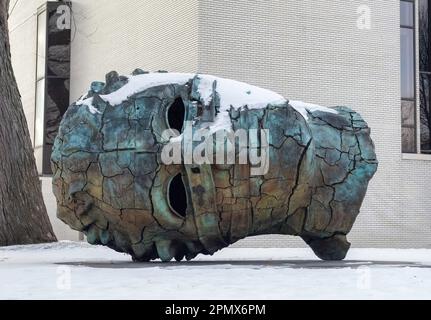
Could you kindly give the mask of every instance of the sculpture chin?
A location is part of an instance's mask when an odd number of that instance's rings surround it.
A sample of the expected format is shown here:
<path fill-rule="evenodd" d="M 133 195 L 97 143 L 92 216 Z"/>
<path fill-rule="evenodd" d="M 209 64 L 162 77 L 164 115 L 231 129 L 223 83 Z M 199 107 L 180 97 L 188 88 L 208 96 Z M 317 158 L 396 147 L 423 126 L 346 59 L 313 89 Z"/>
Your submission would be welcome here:
<path fill-rule="evenodd" d="M 192 259 L 199 254 L 211 254 L 249 236 L 275 234 L 299 236 L 311 247 L 318 257 L 324 260 L 343 260 L 350 247 L 347 237 L 359 213 L 369 182 L 375 173 L 378 165 L 368 126 L 358 113 L 346 107 L 326 108 L 287 100 L 272 92 L 235 81 L 203 75 L 159 73 L 150 74 L 138 69 L 129 77 L 123 77 L 114 72 L 107 74 L 106 83 L 95 82 L 86 96 L 70 106 L 62 121 L 52 154 L 53 186 L 58 206 L 58 217 L 72 228 L 85 233 L 89 243 L 105 245 L 117 251 L 129 253 L 135 261 L 149 261 L 159 258 L 163 261 Z M 170 141 L 162 133 L 175 126 L 184 131 L 183 121 L 191 121 L 197 130 L 209 123 L 214 127 L 232 130 L 268 130 L 269 136 L 268 145 L 261 139 L 254 140 L 254 146 L 268 152 L 269 169 L 260 175 L 253 175 L 253 164 L 239 163 L 240 150 L 235 150 L 235 163 L 188 163 L 184 159 L 187 147 L 194 151 L 198 148 L 193 142 L 180 144 L 181 163 L 167 165 L 162 159 L 163 150 Z"/>

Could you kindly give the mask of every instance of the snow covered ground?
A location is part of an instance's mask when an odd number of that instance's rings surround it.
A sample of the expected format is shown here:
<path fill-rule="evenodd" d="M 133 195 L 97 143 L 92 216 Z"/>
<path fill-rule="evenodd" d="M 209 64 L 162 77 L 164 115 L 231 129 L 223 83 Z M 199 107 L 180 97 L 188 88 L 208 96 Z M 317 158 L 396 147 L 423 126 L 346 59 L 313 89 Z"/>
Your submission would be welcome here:
<path fill-rule="evenodd" d="M 309 249 L 227 249 L 211 257 L 199 256 L 197 260 L 190 262 L 163 264 L 158 262 L 145 264 L 132 263 L 128 255 L 120 254 L 103 247 L 95 247 L 84 243 L 63 242 L 54 244 L 0 248 L 0 299 L 209 299 L 410 299 L 431 299 L 431 250 L 363 249 L 352 249 L 344 262 L 320 262 Z"/>

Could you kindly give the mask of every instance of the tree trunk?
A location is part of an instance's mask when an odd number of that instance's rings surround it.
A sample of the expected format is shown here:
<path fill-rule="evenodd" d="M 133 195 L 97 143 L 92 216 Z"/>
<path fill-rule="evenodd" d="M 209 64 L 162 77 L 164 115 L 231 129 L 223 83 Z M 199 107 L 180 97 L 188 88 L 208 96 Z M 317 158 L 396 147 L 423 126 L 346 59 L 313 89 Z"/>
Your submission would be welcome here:
<path fill-rule="evenodd" d="M 42 195 L 41 188 L 34 157 L 33 150 L 17 84 L 12 69 L 7 21 L 8 15 L 9 0 L 0 0 L 0 246 L 23 244 L 30 244 L 56 241 L 46 210 Z"/>

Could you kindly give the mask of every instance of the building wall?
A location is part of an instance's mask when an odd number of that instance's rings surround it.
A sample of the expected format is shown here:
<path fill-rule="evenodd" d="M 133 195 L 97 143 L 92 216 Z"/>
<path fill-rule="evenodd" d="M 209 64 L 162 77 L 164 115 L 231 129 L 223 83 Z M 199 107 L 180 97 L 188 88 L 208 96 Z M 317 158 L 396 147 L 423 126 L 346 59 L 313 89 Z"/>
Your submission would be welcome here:
<path fill-rule="evenodd" d="M 87 90 L 91 80 L 103 80 L 107 71 L 116 70 L 121 74 L 127 74 L 137 67 L 149 70 L 164 70 L 208 73 L 252 83 L 278 92 L 291 99 L 299 99 L 323 105 L 348 105 L 360 112 L 369 123 L 380 161 L 379 171 L 372 181 L 359 218 L 349 238 L 355 247 L 431 247 L 431 199 L 427 187 L 431 178 L 431 161 L 404 160 L 401 153 L 399 0 L 234 0 L 150 0 L 142 1 L 114 0 L 74 0 L 74 14 L 71 73 L 71 101 L 75 100 Z M 10 19 L 13 62 L 31 132 L 33 132 L 36 31 L 36 9 L 44 1 L 38 0 L 19 1 Z M 292 237 L 266 236 L 241 241 L 238 246 L 303 246 L 302 242 Z M 359 5 L 367 5 L 371 15 L 371 29 L 359 29 L 357 23 Z M 43 179 L 44 193 L 50 216 L 55 221 L 55 207 L 49 179 Z M 61 238 L 75 238 L 63 230 L 55 223 L 54 227 Z"/>
<path fill-rule="evenodd" d="M 274 90 L 293 100 L 298 99 L 328 106 L 347 105 L 360 112 L 370 125 L 380 164 L 378 172 L 371 183 L 359 218 L 348 238 L 357 247 L 431 247 L 431 200 L 429 189 L 431 178 L 431 161 L 403 160 L 401 150 L 400 85 L 400 39 L 399 0 L 300 0 L 255 0 L 217 1 L 201 0 L 199 10 L 199 71 L 236 79 Z M 303 245 L 299 239 L 278 236 L 249 239 L 239 245 L 246 246 Z M 371 29 L 358 29 L 358 19 L 367 7 L 370 11 Z"/>
<path fill-rule="evenodd" d="M 196 72 L 198 59 L 197 54 L 197 28 L 198 22 L 197 0 L 151 0 L 141 1 L 119 0 L 112 1 L 102 0 L 73 0 L 72 44 L 71 49 L 71 102 L 87 92 L 92 81 L 105 79 L 105 74 L 112 70 L 116 70 L 121 74 L 129 74 L 136 68 L 153 71 L 162 70 L 171 70 L 181 72 Z M 9 19 L 10 36 L 13 66 L 21 94 L 25 113 L 32 138 L 34 134 L 34 125 L 35 95 L 37 8 L 46 1 L 40 0 L 27 0 L 18 2 Z M 44 197 L 52 224 L 59 239 L 78 240 L 78 233 L 71 231 L 56 218 L 56 210 L 55 199 L 51 190 L 51 179 L 43 177 L 42 182 Z"/>

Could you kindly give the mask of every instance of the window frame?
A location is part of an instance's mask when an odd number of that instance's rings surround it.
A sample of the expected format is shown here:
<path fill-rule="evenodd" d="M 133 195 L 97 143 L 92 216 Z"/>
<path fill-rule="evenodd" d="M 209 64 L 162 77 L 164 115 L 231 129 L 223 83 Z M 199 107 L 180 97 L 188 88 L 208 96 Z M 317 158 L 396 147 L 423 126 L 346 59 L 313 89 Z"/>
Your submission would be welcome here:
<path fill-rule="evenodd" d="M 47 67 L 48 37 L 48 18 L 47 2 L 45 2 L 37 9 L 36 20 L 36 59 L 35 89 L 34 98 L 35 96 L 35 112 L 34 117 L 33 140 L 33 144 L 37 166 L 39 176 L 50 176 L 44 173 L 44 150 L 46 139 L 46 132 L 45 109 L 47 98 Z M 40 57 L 39 52 L 39 32 L 41 27 L 45 29 L 45 36 L 44 60 L 43 77 L 39 77 L 39 68 L 40 66 L 39 61 Z M 38 127 L 37 117 L 38 115 L 37 105 L 38 89 L 43 89 L 43 110 L 41 111 L 43 115 L 42 124 L 42 128 Z M 39 129 L 43 130 L 42 145 L 36 145 L 37 133 Z M 39 16 L 45 14 L 44 27 L 40 26 Z M 45 82 L 43 88 L 38 87 L 38 83 L 41 81 Z"/>
<path fill-rule="evenodd" d="M 63 18 L 67 13 L 65 8 L 58 9 L 62 6 L 67 6 L 71 14 L 72 6 L 71 1 L 57 2 L 59 1 L 47 1 L 38 7 L 36 15 L 36 23 L 35 66 L 34 113 L 33 144 L 38 173 L 42 177 L 52 177 L 51 161 L 50 160 L 55 138 L 62 115 L 65 113 L 70 103 L 70 82 L 71 60 L 71 44 L 72 38 L 71 29 L 71 25 L 64 28 L 59 27 L 58 22 L 58 18 Z M 60 46 L 60 50 L 50 52 L 52 46 Z M 56 69 L 57 62 L 62 66 Z M 66 17 L 71 19 L 71 15 Z M 40 53 L 44 50 L 44 54 Z"/>
<path fill-rule="evenodd" d="M 400 0 L 400 2 L 408 2 L 412 3 L 414 7 L 413 10 L 414 14 L 413 27 L 407 26 L 401 24 L 401 10 L 400 13 L 400 45 L 401 43 L 401 28 L 409 28 L 414 30 L 414 39 L 413 37 L 414 44 L 413 44 L 415 52 L 414 53 L 414 99 L 405 99 L 401 97 L 401 89 L 400 92 L 400 104 L 403 101 L 414 102 L 414 107 L 415 113 L 414 117 L 415 121 L 415 149 L 416 149 L 414 153 L 401 152 L 401 158 L 404 160 L 418 160 L 431 161 L 431 154 L 422 153 L 421 148 L 421 128 L 420 115 L 421 117 L 420 108 L 420 76 L 421 74 L 419 61 L 420 57 L 420 50 L 419 46 L 420 36 L 420 31 L 418 27 L 419 17 L 419 5 L 418 0 Z M 401 63 L 401 56 L 400 61 Z M 401 85 L 401 78 L 400 83 Z M 401 128 L 402 130 L 402 123 Z"/>

